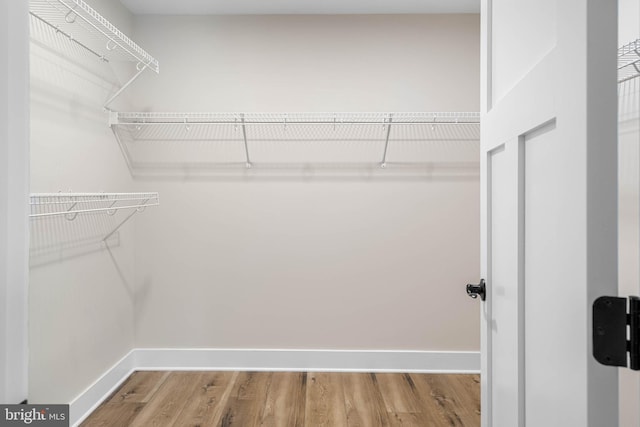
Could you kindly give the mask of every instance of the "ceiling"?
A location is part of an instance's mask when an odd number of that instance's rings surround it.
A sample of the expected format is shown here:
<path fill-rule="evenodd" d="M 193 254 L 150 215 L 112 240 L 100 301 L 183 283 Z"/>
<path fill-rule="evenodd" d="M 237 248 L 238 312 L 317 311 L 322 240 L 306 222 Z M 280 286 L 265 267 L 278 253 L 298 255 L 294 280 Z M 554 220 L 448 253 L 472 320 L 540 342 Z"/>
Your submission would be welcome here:
<path fill-rule="evenodd" d="M 480 13 L 480 0 L 178 0 L 121 0 L 121 2 L 135 14 L 201 15 L 206 14 L 238 15 L 259 14 L 396 14 L 419 13 Z"/>

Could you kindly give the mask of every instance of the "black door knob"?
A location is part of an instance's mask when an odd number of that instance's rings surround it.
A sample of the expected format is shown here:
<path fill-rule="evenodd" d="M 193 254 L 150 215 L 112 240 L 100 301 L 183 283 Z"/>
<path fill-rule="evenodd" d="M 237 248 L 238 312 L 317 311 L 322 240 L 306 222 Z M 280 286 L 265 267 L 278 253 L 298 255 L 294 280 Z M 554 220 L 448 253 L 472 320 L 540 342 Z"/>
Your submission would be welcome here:
<path fill-rule="evenodd" d="M 480 296 L 480 298 L 483 302 L 486 298 L 486 291 L 485 280 L 481 279 L 479 284 L 466 284 L 466 291 L 469 296 L 474 299 Z"/>

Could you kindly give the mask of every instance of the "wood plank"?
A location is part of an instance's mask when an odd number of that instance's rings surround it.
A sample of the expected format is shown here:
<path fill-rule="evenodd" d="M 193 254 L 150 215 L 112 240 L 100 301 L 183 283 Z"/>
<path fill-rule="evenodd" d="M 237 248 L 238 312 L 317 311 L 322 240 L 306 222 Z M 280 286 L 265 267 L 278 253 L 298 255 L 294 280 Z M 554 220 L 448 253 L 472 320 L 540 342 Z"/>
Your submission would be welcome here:
<path fill-rule="evenodd" d="M 305 421 L 306 384 L 307 378 L 305 373 L 295 372 L 283 372 L 274 374 L 265 400 L 264 407 L 261 417 L 261 426 L 272 427 L 286 426 L 289 427 L 304 427 Z"/>
<path fill-rule="evenodd" d="M 81 427 L 101 427 L 124 426 L 129 426 L 133 420 L 139 413 L 145 405 L 144 403 L 128 402 L 119 402 L 115 404 L 105 404 L 101 406 L 88 417 L 81 425 Z"/>
<path fill-rule="evenodd" d="M 340 374 L 332 373 L 308 373 L 306 385 L 305 420 L 305 425 L 311 427 L 338 426 L 346 425 L 347 416 L 346 411 L 342 378 Z"/>
<path fill-rule="evenodd" d="M 444 405 L 447 413 L 460 419 L 463 426 L 470 426 L 479 425 L 480 404 L 479 395 L 479 379 L 476 387 L 472 387 L 472 382 L 468 376 L 457 374 L 459 375 L 432 375 L 428 377 L 431 385 L 432 389 L 437 391 L 436 395 L 440 394 L 446 397 L 445 401 L 450 405 Z M 477 391 L 476 397 L 469 391 L 473 389 Z"/>
<path fill-rule="evenodd" d="M 164 426 L 170 426 L 174 424 L 178 418 L 187 402 L 185 396 L 191 396 L 199 385 L 203 376 L 203 372 L 172 372 L 158 390 L 153 397 L 140 412 L 130 425 L 134 427 Z"/>
<path fill-rule="evenodd" d="M 465 374 L 460 374 L 458 375 L 453 375 L 453 377 L 462 384 L 462 387 L 467 391 L 466 395 L 471 398 L 477 408 L 478 411 L 480 411 L 480 406 L 481 396 L 480 392 L 481 388 L 480 375 L 478 374 L 473 375 Z"/>
<path fill-rule="evenodd" d="M 386 410 L 388 414 L 391 426 L 405 426 L 418 427 L 439 425 L 440 419 L 432 414 L 421 400 L 415 385 L 411 377 L 407 374 L 387 374 L 384 373 L 376 375 L 380 392 L 385 403 Z"/>
<path fill-rule="evenodd" d="M 347 415 L 347 425 L 350 427 L 376 427 L 391 426 L 390 422 L 386 409 L 384 401 L 380 393 L 376 374 L 370 373 L 346 373 L 341 375 L 343 376 L 343 385 Z"/>
<path fill-rule="evenodd" d="M 173 426 L 214 426 L 219 424 L 222 414 L 238 375 L 238 372 L 205 372 L 198 380 L 197 384 L 192 394 L 185 397 L 186 403 L 176 420 Z"/>
<path fill-rule="evenodd" d="M 452 381 L 448 380 L 449 375 L 437 374 L 410 374 L 422 400 L 427 408 L 425 410 L 433 416 L 439 418 L 440 425 L 456 427 L 471 427 L 480 426 L 480 417 L 472 412 L 475 412 L 475 408 L 471 410 L 465 409 L 461 401 L 460 395 L 467 394 L 467 390 Z"/>
<path fill-rule="evenodd" d="M 153 395 L 170 374 L 169 372 L 159 371 L 134 371 L 117 391 L 107 400 L 107 403 L 126 402 L 146 403 Z"/>
<path fill-rule="evenodd" d="M 141 402 L 147 403 L 148 402 L 152 399 L 155 394 L 166 380 L 172 372 L 168 371 L 167 372 L 163 372 L 164 374 L 155 385 L 147 394 L 142 400 Z"/>
<path fill-rule="evenodd" d="M 261 422 L 261 417 L 273 374 L 270 372 L 241 372 L 237 378 L 234 387 L 228 400 L 221 419 L 220 426 L 224 427 L 235 426 L 241 427 L 248 426 L 259 426 Z"/>
<path fill-rule="evenodd" d="M 479 417 L 481 413 L 480 386 L 480 375 L 457 374 L 455 375 L 447 375 L 448 379 L 453 383 L 452 387 L 452 391 L 459 402 L 464 416 L 461 418 L 468 420 Z"/>
<path fill-rule="evenodd" d="M 403 374 L 398 374 L 378 373 L 376 376 L 381 394 L 385 403 L 388 412 L 395 412 L 416 413 L 421 411 L 421 405 L 413 392 L 412 388 L 413 384 L 408 382 L 407 377 Z"/>

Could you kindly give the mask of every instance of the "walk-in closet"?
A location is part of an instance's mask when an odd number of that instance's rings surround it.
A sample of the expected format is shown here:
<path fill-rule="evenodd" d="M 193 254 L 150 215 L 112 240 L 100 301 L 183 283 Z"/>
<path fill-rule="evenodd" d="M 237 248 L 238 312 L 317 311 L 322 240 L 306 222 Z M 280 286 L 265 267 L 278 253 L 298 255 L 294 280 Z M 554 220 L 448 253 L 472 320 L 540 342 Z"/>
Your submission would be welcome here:
<path fill-rule="evenodd" d="M 61 412 L 65 425 L 104 426 L 524 426 L 597 425 L 605 419 L 626 427 L 640 423 L 640 377 L 630 369 L 613 367 L 616 357 L 597 347 L 610 330 L 599 323 L 597 297 L 640 295 L 640 1 L 555 0 L 507 2 L 503 0 L 293 1 L 11 0 L 0 6 L 2 72 L 0 130 L 7 141 L 0 154 L 0 242 L 1 299 L 5 305 L 0 327 L 2 382 L 0 401 L 11 420 L 37 413 Z"/>

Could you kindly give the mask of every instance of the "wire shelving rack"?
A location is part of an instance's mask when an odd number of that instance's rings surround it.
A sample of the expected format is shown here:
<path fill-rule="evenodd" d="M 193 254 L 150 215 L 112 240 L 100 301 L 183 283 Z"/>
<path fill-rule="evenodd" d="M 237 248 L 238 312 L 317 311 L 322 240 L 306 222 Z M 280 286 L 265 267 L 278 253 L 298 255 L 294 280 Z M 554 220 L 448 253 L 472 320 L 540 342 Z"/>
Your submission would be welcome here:
<path fill-rule="evenodd" d="M 106 108 L 132 83 L 147 69 L 159 73 L 159 62 L 95 10 L 82 0 L 30 0 L 30 22 L 32 38 L 55 48 L 60 48 L 64 43 L 71 51 L 81 50 L 104 62 L 117 61 L 128 61 L 136 63 L 136 74 L 122 86 L 112 97 L 107 100 L 104 106 Z"/>
<path fill-rule="evenodd" d="M 110 237 L 136 213 L 144 211 L 147 207 L 159 205 L 159 194 L 155 192 L 147 192 L 143 193 L 34 193 L 30 195 L 30 212 L 29 217 L 34 219 L 50 217 L 62 216 L 69 221 L 73 221 L 81 214 L 94 214 L 103 213 L 113 217 L 119 210 L 128 211 L 127 215 L 114 229 L 107 233 L 103 240 L 106 241 Z"/>
<path fill-rule="evenodd" d="M 203 168 L 263 168 L 281 161 L 287 162 L 307 156 L 307 161 L 328 162 L 338 165 L 350 162 L 384 169 L 388 166 L 398 166 L 398 148 L 400 144 L 416 146 L 424 143 L 443 144 L 448 142 L 478 143 L 480 134 L 480 114 L 475 112 L 405 112 L 385 113 L 381 112 L 321 113 L 273 113 L 137 112 L 111 112 L 110 125 L 133 175 L 153 163 L 149 159 L 153 158 L 156 166 L 165 170 L 172 167 L 176 169 Z M 326 154 L 330 151 L 343 154 L 331 161 Z M 283 158 L 277 158 L 276 152 L 283 153 Z M 211 155 L 205 164 L 206 152 Z M 193 152 L 191 159 L 185 152 Z"/>
<path fill-rule="evenodd" d="M 618 49 L 618 83 L 622 83 L 640 76 L 640 38 L 623 46 Z"/>

